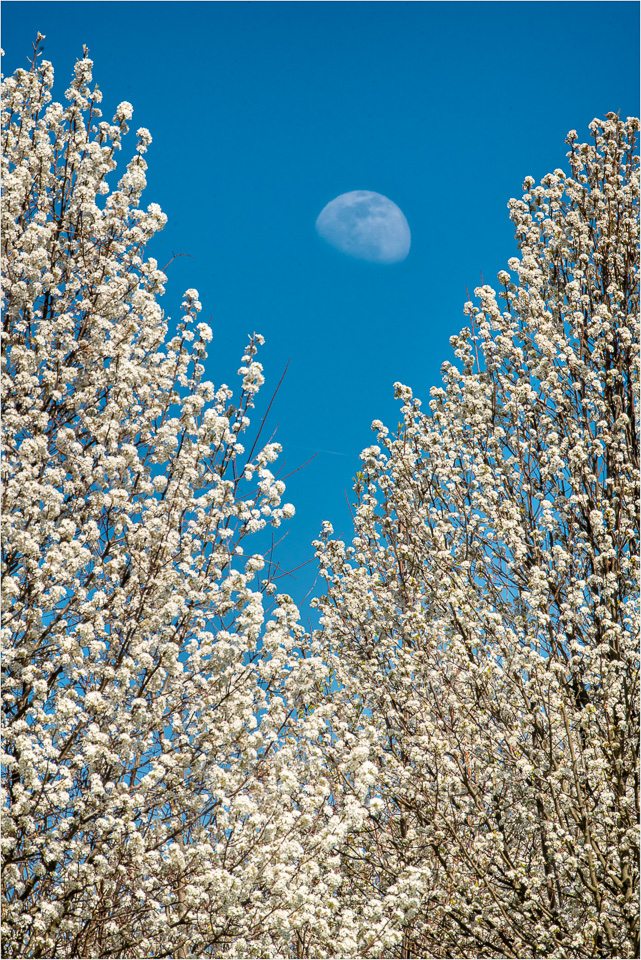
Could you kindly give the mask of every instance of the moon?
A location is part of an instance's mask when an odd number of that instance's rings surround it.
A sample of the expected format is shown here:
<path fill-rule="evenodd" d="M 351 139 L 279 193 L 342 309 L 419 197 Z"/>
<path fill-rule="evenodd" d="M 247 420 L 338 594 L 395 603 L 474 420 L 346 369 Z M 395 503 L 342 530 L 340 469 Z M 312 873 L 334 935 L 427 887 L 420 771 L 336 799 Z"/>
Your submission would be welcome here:
<path fill-rule="evenodd" d="M 353 257 L 374 263 L 387 264 L 400 262 L 406 258 L 410 250 L 411 236 L 408 222 L 399 207 L 387 197 L 373 191 L 355 190 L 336 197 L 323 208 L 316 222 L 316 229 L 319 236 L 341 252 Z"/>

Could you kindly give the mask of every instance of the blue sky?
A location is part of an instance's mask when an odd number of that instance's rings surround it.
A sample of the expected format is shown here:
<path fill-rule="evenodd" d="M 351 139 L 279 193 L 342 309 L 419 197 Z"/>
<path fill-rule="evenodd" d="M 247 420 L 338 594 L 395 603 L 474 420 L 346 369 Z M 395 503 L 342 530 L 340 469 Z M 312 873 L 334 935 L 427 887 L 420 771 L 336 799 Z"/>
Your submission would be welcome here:
<path fill-rule="evenodd" d="M 373 441 L 369 423 L 379 418 L 393 428 L 399 420 L 392 385 L 399 379 L 427 402 L 430 387 L 438 384 L 442 361 L 453 359 L 448 338 L 462 328 L 466 289 L 494 280 L 516 249 L 506 207 L 509 198 L 520 195 L 522 181 L 565 165 L 565 134 L 574 127 L 584 140 L 590 120 L 611 110 L 638 116 L 638 4 L 631 2 L 23 2 L 4 0 L 2 21 L 3 73 L 24 65 L 37 29 L 46 35 L 44 54 L 56 67 L 56 97 L 61 100 L 83 43 L 88 45 L 108 118 L 122 99 L 134 104 L 132 130 L 145 125 L 153 134 L 145 203 L 159 202 L 170 221 L 148 251 L 163 265 L 176 253 L 162 305 L 169 316 L 178 317 L 183 290 L 195 286 L 215 331 L 207 374 L 215 383 L 233 383 L 248 332 L 261 332 L 267 340 L 260 356 L 268 379 L 262 395 L 266 404 L 289 359 L 290 366 L 269 418 L 284 448 L 285 473 L 318 456 L 289 480 L 287 497 L 298 509 L 281 550 L 281 561 L 290 570 L 313 555 L 311 544 L 325 518 L 347 539 L 351 531 L 347 502 L 361 449 Z M 402 263 L 380 265 L 348 258 L 323 243 L 313 229 L 321 209 L 335 196 L 353 190 L 374 190 L 392 199 L 406 215 L 413 236 L 410 254 Z M 315 580 L 314 562 L 281 585 L 299 602 Z"/>

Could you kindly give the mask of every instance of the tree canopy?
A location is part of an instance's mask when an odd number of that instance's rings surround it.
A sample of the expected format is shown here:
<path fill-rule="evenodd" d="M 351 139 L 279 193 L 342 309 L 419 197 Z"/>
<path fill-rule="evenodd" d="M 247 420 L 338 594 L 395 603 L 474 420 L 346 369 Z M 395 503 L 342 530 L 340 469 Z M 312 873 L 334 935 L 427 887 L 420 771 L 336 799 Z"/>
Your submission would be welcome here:
<path fill-rule="evenodd" d="M 156 204 L 140 208 L 150 133 L 140 128 L 137 149 L 114 190 L 108 185 L 133 109 L 121 102 L 111 124 L 100 119 L 100 91 L 91 85 L 92 62 L 86 57 L 77 63 L 65 107 L 51 101 L 52 65 L 46 61 L 5 81 L 3 91 L 3 639 L 4 778 L 3 876 L 4 956 L 171 956 L 203 954 L 230 944 L 268 956 L 274 898 L 269 873 L 304 884 L 295 836 L 302 811 L 289 796 L 288 699 L 299 617 L 289 596 L 275 596 L 269 618 L 264 603 L 275 592 L 272 557 L 242 554 L 248 537 L 291 516 L 294 508 L 281 502 L 285 486 L 269 469 L 281 450 L 276 443 L 256 444 L 247 455 L 241 442 L 263 374 L 255 355 L 263 338 L 251 336 L 239 372 L 239 392 L 203 379 L 211 328 L 200 320 L 197 290 L 186 291 L 181 319 L 172 335 L 158 302 L 166 277 L 144 247 L 166 220 Z"/>
<path fill-rule="evenodd" d="M 2 81 L 2 250 L 3 950 L 6 957 L 634 957 L 638 955 L 639 774 L 638 121 L 612 115 L 592 123 L 587 144 L 568 134 L 568 168 L 524 183 L 524 197 L 509 202 L 519 252 L 498 275 L 499 292 L 484 284 L 464 307 L 468 319 L 425 409 L 407 385 L 395 384 L 403 419 L 395 432 L 375 420 L 376 443 L 362 453 L 351 544 L 336 540 L 329 522 L 315 546 L 326 593 L 316 600 L 321 626 L 306 634 L 291 597 L 277 592 L 275 557 L 249 545 L 294 514 L 273 466 L 282 450 L 249 423 L 264 372 L 257 358 L 263 337 L 250 335 L 235 389 L 204 379 L 212 328 L 202 321 L 197 290 L 187 290 L 176 325 L 158 305 L 167 277 L 145 248 L 166 220 L 157 204 L 141 207 L 150 131 L 138 129 L 136 150 L 116 184 L 112 179 L 133 111 L 124 101 L 107 124 L 85 50 L 62 105 L 52 101 L 53 67 L 36 56 L 30 68 Z"/>
<path fill-rule="evenodd" d="M 465 305 L 471 324 L 451 340 L 458 364 L 443 364 L 443 386 L 433 389 L 426 413 L 407 386 L 396 384 L 404 420 L 395 434 L 375 421 L 378 443 L 363 452 L 352 546 L 324 537 L 318 553 L 329 589 L 321 601 L 323 650 L 339 689 L 329 692 L 338 719 L 370 759 L 373 791 L 368 820 L 342 853 L 349 901 L 360 905 L 389 888 L 405 920 L 405 956 L 636 956 L 638 949 L 638 547 L 638 158 L 633 155 L 639 122 L 611 116 L 591 124 L 592 143 L 580 144 L 574 131 L 567 135 L 569 174 L 557 169 L 537 186 L 527 177 L 523 199 L 509 202 L 520 254 L 499 274 L 500 294 L 486 284 L 475 291 L 479 304 Z M 327 763 L 341 781 L 347 741 L 342 733 L 327 743 Z"/>

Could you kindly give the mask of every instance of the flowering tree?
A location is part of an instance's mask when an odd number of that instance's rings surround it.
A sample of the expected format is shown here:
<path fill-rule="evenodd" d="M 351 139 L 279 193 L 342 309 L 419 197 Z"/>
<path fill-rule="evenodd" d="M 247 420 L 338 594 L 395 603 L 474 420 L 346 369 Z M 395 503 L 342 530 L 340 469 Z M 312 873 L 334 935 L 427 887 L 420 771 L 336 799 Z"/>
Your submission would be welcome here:
<path fill-rule="evenodd" d="M 639 121 L 611 116 L 591 124 L 592 142 L 581 144 L 569 133 L 569 174 L 558 169 L 509 204 L 520 253 L 499 276 L 503 306 L 491 286 L 476 289 L 479 305 L 466 304 L 471 327 L 452 339 L 458 365 L 444 364 L 442 387 L 432 390 L 428 413 L 407 387 L 396 384 L 404 421 L 395 435 L 375 420 L 378 444 L 363 452 L 353 543 L 334 541 L 329 526 L 317 547 L 328 589 L 321 601 L 321 647 L 332 676 L 324 750 L 333 796 L 361 807 L 363 824 L 346 837 L 341 853 L 340 909 L 355 919 L 357 956 L 510 957 L 638 957 L 638 704 L 638 547 L 638 158 L 633 154 Z M 388 920 L 376 928 L 365 921 L 373 913 Z"/>
<path fill-rule="evenodd" d="M 300 628 L 291 598 L 278 596 L 268 623 L 262 600 L 274 591 L 273 570 L 259 554 L 243 559 L 242 539 L 293 514 L 270 467 L 281 448 L 255 445 L 245 458 L 241 438 L 263 376 L 255 355 L 262 338 L 251 336 L 240 370 L 240 395 L 202 379 L 211 327 L 197 320 L 201 308 L 196 290 L 186 291 L 181 321 L 172 337 L 157 301 L 166 278 L 144 247 L 166 220 L 156 203 L 140 209 L 150 132 L 138 129 L 138 149 L 114 190 L 108 184 L 133 108 L 121 102 L 112 124 L 100 120 L 100 92 L 91 86 L 92 63 L 84 53 L 66 95 L 68 106 L 52 102 L 53 66 L 35 57 L 30 71 L 21 70 L 3 83 L 3 582 L 3 944 L 6 957 L 270 956 L 291 943 L 310 865 L 297 838 L 310 828 L 313 797 L 301 806 L 295 774 L 300 738 L 288 737 L 289 698 L 323 666 L 293 654 Z"/>

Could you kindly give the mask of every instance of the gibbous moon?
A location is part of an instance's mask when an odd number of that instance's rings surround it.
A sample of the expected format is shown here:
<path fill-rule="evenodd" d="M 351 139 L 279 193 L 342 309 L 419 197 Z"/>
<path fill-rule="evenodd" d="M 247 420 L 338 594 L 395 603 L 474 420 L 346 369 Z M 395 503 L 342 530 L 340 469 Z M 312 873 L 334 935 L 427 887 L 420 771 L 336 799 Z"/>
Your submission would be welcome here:
<path fill-rule="evenodd" d="M 386 197 L 378 193 L 364 190 L 356 190 L 338 196 L 324 207 L 316 222 L 316 229 L 320 237 L 340 251 L 350 256 L 370 262 L 386 264 L 400 262 L 406 258 L 410 250 L 411 236 L 407 220 L 398 206 Z"/>

